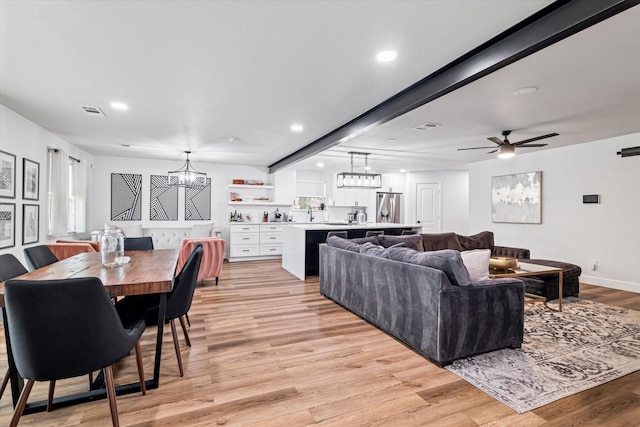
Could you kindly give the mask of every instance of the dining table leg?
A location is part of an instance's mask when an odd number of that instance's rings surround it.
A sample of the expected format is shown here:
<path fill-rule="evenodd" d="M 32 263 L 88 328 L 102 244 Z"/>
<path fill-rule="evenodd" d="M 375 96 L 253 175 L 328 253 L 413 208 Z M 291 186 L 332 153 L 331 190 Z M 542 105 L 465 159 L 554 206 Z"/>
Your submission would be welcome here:
<path fill-rule="evenodd" d="M 159 385 L 160 369 L 161 359 L 161 355 L 163 340 L 164 321 L 166 312 L 167 293 L 161 293 L 160 296 L 157 325 L 157 335 L 154 368 L 154 372 L 152 382 L 152 388 L 157 388 Z"/>

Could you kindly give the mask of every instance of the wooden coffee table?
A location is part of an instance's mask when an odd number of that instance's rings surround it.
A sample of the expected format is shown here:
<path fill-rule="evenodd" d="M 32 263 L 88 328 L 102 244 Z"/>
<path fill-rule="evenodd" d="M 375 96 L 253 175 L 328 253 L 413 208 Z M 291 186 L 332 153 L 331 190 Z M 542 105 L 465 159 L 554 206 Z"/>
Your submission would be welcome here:
<path fill-rule="evenodd" d="M 546 298 L 535 294 L 525 293 L 525 303 L 543 302 L 550 310 L 562 312 L 563 277 L 563 268 L 553 267 L 535 264 L 531 264 L 524 262 L 519 262 L 516 268 L 505 271 L 490 271 L 489 278 L 506 278 L 530 276 L 534 276 L 544 274 L 557 273 L 559 286 L 558 306 L 557 310 L 548 305 Z"/>

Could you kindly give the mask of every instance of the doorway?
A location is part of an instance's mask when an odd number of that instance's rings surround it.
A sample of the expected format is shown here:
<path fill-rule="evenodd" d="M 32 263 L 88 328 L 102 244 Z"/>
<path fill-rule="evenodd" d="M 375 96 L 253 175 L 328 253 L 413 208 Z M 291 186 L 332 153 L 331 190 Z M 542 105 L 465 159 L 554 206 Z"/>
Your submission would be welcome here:
<path fill-rule="evenodd" d="M 417 206 L 416 218 L 417 222 L 421 224 L 423 233 L 437 232 L 441 232 L 441 183 L 418 183 L 416 190 L 416 208 Z"/>

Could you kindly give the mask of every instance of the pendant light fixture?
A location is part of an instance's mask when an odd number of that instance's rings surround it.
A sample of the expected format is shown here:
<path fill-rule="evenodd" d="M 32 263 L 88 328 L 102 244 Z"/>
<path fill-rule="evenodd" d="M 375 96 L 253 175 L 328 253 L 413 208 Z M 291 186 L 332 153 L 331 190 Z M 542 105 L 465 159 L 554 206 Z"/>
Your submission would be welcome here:
<path fill-rule="evenodd" d="M 206 186 L 207 175 L 203 172 L 198 171 L 191 165 L 189 157 L 191 151 L 185 151 L 186 155 L 186 161 L 180 169 L 168 172 L 169 185 L 187 188 L 201 188 Z"/>
<path fill-rule="evenodd" d="M 381 188 L 382 184 L 381 179 L 381 174 L 368 173 L 369 168 L 368 165 L 368 155 L 371 153 L 353 152 L 349 152 L 351 159 L 351 171 L 339 173 L 337 176 L 337 188 Z M 354 155 L 360 156 L 364 156 L 364 168 L 365 172 L 354 172 Z"/>

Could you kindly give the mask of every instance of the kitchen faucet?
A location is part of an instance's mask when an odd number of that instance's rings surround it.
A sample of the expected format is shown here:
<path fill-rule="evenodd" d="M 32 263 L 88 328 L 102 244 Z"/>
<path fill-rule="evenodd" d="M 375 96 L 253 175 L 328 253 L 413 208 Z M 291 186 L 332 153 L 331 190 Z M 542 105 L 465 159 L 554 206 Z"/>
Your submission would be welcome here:
<path fill-rule="evenodd" d="M 313 210 L 311 206 L 308 208 L 309 222 L 312 222 L 314 218 L 313 214 Z"/>

